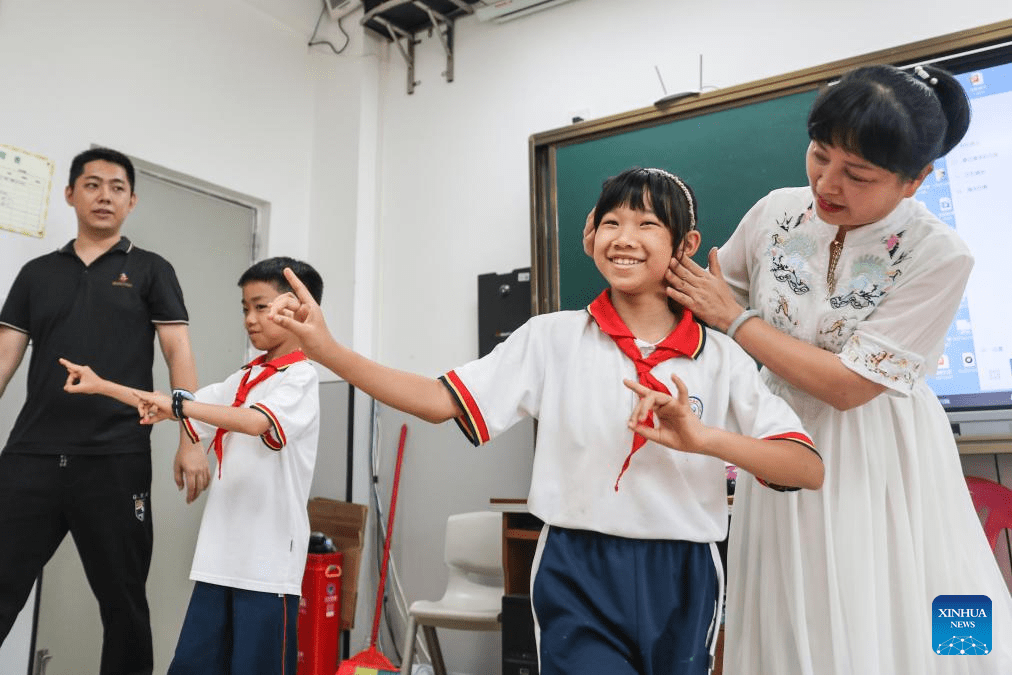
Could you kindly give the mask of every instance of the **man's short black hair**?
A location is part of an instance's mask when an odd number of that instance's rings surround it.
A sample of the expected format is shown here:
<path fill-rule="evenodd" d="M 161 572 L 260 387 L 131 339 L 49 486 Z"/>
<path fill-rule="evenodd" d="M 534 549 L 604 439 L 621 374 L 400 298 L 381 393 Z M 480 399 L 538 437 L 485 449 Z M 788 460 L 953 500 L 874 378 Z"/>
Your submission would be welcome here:
<path fill-rule="evenodd" d="M 304 285 L 317 303 L 321 302 L 323 287 L 322 277 L 310 264 L 288 257 L 280 256 L 264 259 L 254 264 L 243 273 L 238 282 L 238 286 L 242 287 L 251 282 L 259 281 L 273 284 L 282 293 L 291 292 L 292 288 L 283 272 L 286 267 L 290 268 Z"/>
<path fill-rule="evenodd" d="M 70 169 L 68 186 L 73 189 L 76 181 L 83 173 L 86 164 L 93 161 L 105 161 L 122 166 L 126 174 L 131 193 L 132 195 L 134 191 L 135 172 L 134 167 L 130 159 L 122 153 L 109 148 L 100 147 L 90 149 L 80 153 L 72 160 Z"/>

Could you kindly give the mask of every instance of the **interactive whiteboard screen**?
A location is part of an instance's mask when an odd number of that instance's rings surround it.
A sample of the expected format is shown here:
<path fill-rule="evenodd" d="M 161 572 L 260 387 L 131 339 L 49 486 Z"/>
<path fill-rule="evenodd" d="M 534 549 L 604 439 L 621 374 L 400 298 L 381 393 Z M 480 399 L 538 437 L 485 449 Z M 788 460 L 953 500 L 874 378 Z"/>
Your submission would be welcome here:
<path fill-rule="evenodd" d="M 972 120 L 968 133 L 958 146 L 934 164 L 933 174 L 927 177 L 915 197 L 958 233 L 971 249 L 976 261 L 963 299 L 946 338 L 946 345 L 934 377 L 927 379 L 960 435 L 1012 435 L 1012 121 L 1012 62 L 973 68 L 956 74 L 972 103 Z"/>

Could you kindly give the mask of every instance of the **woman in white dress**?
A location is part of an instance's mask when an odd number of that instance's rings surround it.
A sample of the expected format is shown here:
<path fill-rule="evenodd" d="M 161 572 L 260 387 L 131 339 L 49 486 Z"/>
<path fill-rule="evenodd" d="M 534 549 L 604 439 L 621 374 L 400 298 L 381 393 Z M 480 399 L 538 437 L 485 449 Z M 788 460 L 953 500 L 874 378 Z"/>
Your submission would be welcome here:
<path fill-rule="evenodd" d="M 969 106 L 960 84 L 945 71 L 925 66 L 906 72 L 886 65 L 854 70 L 820 96 L 809 113 L 808 187 L 776 190 L 753 206 L 724 247 L 710 254 L 708 271 L 687 260 L 669 272 L 670 296 L 711 326 L 726 331 L 762 364 L 766 383 L 794 407 L 824 458 L 826 479 L 822 490 L 782 493 L 760 488 L 752 477 L 738 479 L 729 545 L 725 672 L 737 675 L 913 675 L 963 673 L 1012 674 L 1012 601 L 973 509 L 946 414 L 925 380 L 935 369 L 974 260 L 955 232 L 911 198 L 934 162 L 958 143 L 969 125 Z M 938 594 L 989 596 L 993 636 L 986 655 L 940 656 L 932 634 L 932 602 Z"/>

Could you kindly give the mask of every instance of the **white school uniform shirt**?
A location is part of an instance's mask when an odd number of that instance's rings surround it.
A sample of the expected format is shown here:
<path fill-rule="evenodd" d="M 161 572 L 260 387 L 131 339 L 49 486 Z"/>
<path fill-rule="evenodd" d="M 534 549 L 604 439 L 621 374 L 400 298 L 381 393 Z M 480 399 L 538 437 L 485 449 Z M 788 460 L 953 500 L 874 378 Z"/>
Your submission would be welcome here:
<path fill-rule="evenodd" d="M 319 401 L 318 376 L 314 367 L 304 359 L 284 368 L 251 389 L 244 404 L 265 414 L 271 421 L 271 428 L 261 438 L 230 431 L 224 437 L 220 475 L 213 469 L 190 574 L 191 580 L 253 591 L 300 595 L 310 530 L 307 506 L 317 450 L 319 430 Z M 247 366 L 224 380 L 195 392 L 196 400 L 230 407 Z M 217 428 L 191 419 L 191 425 L 203 442 L 211 442 Z M 249 380 L 255 379 L 263 368 L 253 365 Z"/>
<path fill-rule="evenodd" d="M 550 525 L 639 539 L 668 539 L 706 542 L 721 541 L 726 535 L 728 523 L 725 464 L 721 459 L 674 450 L 648 440 L 636 453 L 616 489 L 616 480 L 634 439 L 626 423 L 639 397 L 622 383 L 622 379 L 636 380 L 635 365 L 585 310 L 556 312 L 532 317 L 489 354 L 453 370 L 442 378 L 465 413 L 456 422 L 475 445 L 482 444 L 527 416 L 539 419 L 528 510 Z M 695 343 L 682 350 L 696 355 L 665 360 L 652 369 L 652 375 L 675 391 L 670 376 L 673 371 L 686 383 L 693 408 L 704 424 L 760 438 L 790 436 L 811 445 L 795 413 L 761 383 L 755 362 L 733 341 L 698 324 L 687 311 L 683 319 L 695 323 Z M 640 343 L 641 350 L 650 350 L 648 343 Z"/>

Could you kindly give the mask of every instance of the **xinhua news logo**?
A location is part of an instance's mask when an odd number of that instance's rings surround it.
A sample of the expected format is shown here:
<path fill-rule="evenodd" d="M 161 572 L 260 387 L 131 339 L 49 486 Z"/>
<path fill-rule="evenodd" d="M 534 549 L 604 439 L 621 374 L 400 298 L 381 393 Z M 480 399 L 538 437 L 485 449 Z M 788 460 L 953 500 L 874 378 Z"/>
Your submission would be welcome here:
<path fill-rule="evenodd" d="M 987 655 L 992 649 L 992 603 L 989 597 L 981 595 L 938 595 L 932 603 L 932 650 L 938 655 L 970 656 L 975 655 Z"/>

